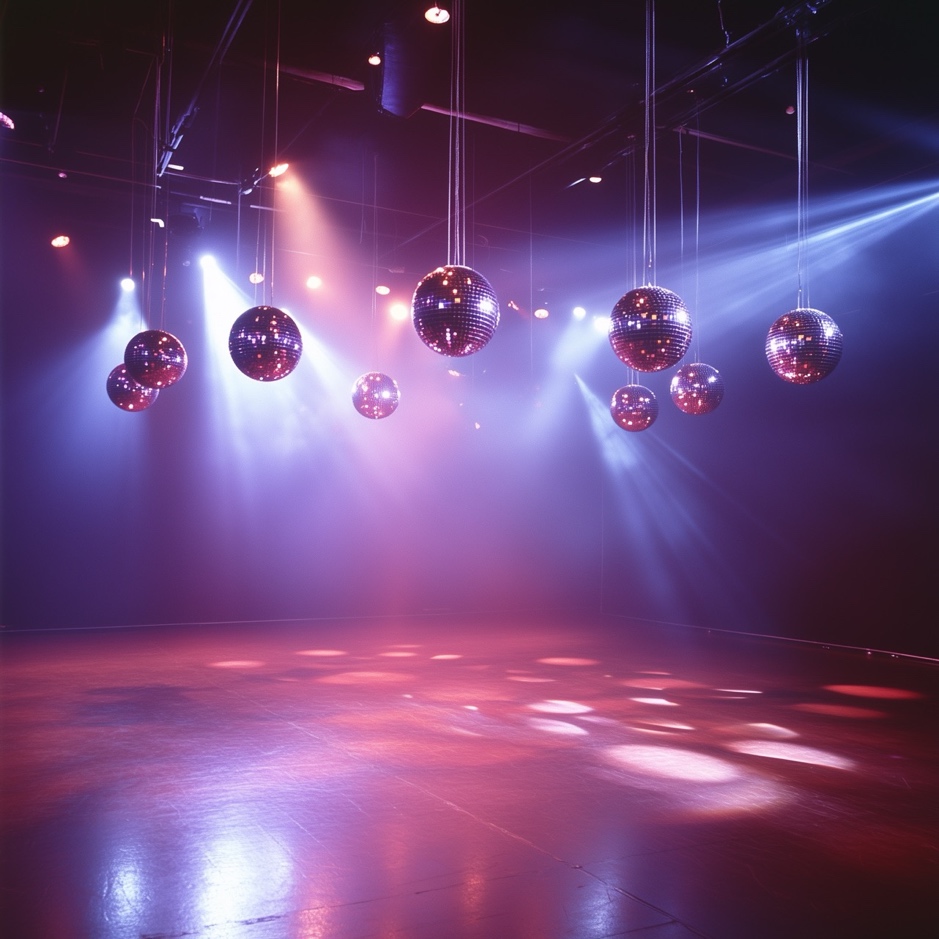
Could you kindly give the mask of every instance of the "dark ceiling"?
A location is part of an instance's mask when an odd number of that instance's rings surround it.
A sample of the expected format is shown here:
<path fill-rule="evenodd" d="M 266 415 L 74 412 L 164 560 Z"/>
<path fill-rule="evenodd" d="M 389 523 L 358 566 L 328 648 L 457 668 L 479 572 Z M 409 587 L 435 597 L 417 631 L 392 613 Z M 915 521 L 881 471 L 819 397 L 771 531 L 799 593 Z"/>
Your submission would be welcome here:
<path fill-rule="evenodd" d="M 276 156 L 300 166 L 319 197 L 349 208 L 347 225 L 358 226 L 363 206 L 380 206 L 386 231 L 401 246 L 425 236 L 446 215 L 449 76 L 451 26 L 428 25 L 419 0 L 367 0 L 353 5 L 281 0 L 203 0 L 197 3 L 21 0 L 7 5 L 4 15 L 4 79 L 0 107 L 17 125 L 4 133 L 4 170 L 66 189 L 56 174 L 66 172 L 71 192 L 146 191 L 166 162 L 185 167 L 160 175 L 160 199 L 171 199 L 170 214 L 195 212 L 202 228 L 221 223 L 242 182 Z M 704 203 L 782 198 L 793 192 L 795 139 L 793 58 L 799 33 L 809 46 L 813 187 L 851 189 L 922 171 L 935 162 L 935 144 L 919 123 L 934 115 L 935 70 L 928 42 L 937 18 L 920 3 L 833 0 L 779 4 L 779 0 L 661 1 L 655 13 L 659 199 L 664 213 L 677 207 L 679 130 L 684 128 L 682 160 L 700 159 Z M 481 119 L 468 122 L 466 162 L 473 226 L 488 244 L 503 231 L 574 231 L 627 216 L 642 139 L 646 31 L 644 2 L 629 2 L 509 4 L 487 0 L 465 2 L 465 112 Z M 594 172 L 606 176 L 603 194 L 572 183 Z M 376 49 L 385 57 L 379 69 L 365 63 Z"/>

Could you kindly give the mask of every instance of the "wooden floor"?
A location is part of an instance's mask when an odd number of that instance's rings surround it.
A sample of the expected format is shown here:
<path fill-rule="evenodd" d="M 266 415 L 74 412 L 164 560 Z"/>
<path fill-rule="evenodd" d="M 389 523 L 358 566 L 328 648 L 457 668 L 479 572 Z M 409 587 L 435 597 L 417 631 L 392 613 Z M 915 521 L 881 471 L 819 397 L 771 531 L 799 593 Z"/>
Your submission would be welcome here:
<path fill-rule="evenodd" d="M 2 638 L 3 935 L 16 939 L 282 939 L 462 939 L 592 939 L 623 935 L 654 939 L 795 939 L 857 937 L 892 939 L 939 935 L 939 667 L 926 663 L 673 628 L 645 628 L 622 620 L 439 617 L 6 634 Z"/>

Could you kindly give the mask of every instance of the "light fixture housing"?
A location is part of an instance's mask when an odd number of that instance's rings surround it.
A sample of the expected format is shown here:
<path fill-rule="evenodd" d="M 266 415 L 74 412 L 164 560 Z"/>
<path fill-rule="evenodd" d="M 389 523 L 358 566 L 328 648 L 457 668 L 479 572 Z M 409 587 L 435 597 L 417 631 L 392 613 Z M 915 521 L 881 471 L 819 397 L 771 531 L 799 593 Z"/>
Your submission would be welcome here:
<path fill-rule="evenodd" d="M 446 10 L 435 4 L 426 10 L 424 15 L 426 20 L 431 23 L 437 25 L 441 25 L 447 23 L 450 18 L 450 13 Z"/>

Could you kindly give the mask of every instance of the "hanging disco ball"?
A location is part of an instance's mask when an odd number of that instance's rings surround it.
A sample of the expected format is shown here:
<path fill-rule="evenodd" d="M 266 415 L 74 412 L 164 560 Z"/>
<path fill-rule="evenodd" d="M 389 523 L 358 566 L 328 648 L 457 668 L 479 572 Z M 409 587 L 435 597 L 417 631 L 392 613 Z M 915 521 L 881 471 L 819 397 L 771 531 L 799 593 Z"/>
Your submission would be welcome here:
<path fill-rule="evenodd" d="M 692 337 L 691 315 L 678 295 L 659 286 L 644 286 L 629 291 L 616 303 L 611 315 L 609 337 L 612 348 L 619 359 L 630 367 L 643 372 L 659 371 L 676 364 L 686 353 Z"/>
<path fill-rule="evenodd" d="M 115 405 L 125 411 L 140 411 L 149 408 L 155 401 L 159 394 L 159 390 L 155 388 L 150 388 L 136 382 L 128 373 L 126 365 L 120 364 L 111 371 L 107 380 L 106 387 L 108 396 Z"/>
<path fill-rule="evenodd" d="M 724 382 L 718 370 L 709 365 L 700 362 L 681 366 L 671 380 L 670 393 L 674 404 L 683 412 L 693 415 L 702 415 L 714 411 L 721 402 L 724 394 Z"/>
<path fill-rule="evenodd" d="M 380 419 L 390 416 L 398 407 L 400 400 L 400 393 L 396 380 L 380 372 L 369 372 L 359 377 L 353 386 L 352 399 L 355 409 L 363 416 L 372 419 Z"/>
<path fill-rule="evenodd" d="M 447 265 L 427 274 L 416 287 L 412 302 L 412 320 L 420 339 L 432 350 L 442 355 L 458 357 L 470 355 L 484 348 L 491 339 L 499 323 L 500 315 L 498 301 L 492 288 L 484 277 L 466 266 Z"/>
<path fill-rule="evenodd" d="M 635 432 L 645 430 L 653 424 L 658 415 L 658 405 L 654 393 L 649 389 L 640 385 L 628 385 L 618 389 L 613 395 L 610 407 L 611 414 L 615 422 L 622 428 L 628 431 Z"/>
<path fill-rule="evenodd" d="M 843 339 L 842 333 L 831 317 L 821 311 L 809 308 L 799 308 L 788 312 L 774 322 L 767 335 L 765 350 L 768 363 L 777 376 L 791 383 L 807 384 L 819 381 L 832 372 L 839 362 L 842 353 Z"/>
<path fill-rule="evenodd" d="M 246 311 L 237 318 L 231 329 L 229 337 L 229 349 L 232 359 L 239 370 L 250 378 L 260 382 L 280 380 L 290 374 L 299 362 L 302 351 L 302 340 L 300 332 L 292 318 L 281 310 L 271 306 L 256 306 Z"/>
<path fill-rule="evenodd" d="M 179 381 L 186 371 L 188 361 L 186 351 L 179 339 L 164 330 L 148 330 L 138 334 L 130 340 L 125 350 L 124 363 L 131 378 L 143 386 L 154 389 L 167 387 Z"/>

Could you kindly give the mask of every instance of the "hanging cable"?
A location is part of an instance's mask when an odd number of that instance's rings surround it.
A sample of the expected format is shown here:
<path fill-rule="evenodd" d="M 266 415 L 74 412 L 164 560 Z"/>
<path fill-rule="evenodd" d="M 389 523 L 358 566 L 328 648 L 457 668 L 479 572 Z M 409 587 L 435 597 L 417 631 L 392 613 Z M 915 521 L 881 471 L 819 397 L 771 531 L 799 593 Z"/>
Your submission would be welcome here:
<path fill-rule="evenodd" d="M 806 268 L 808 213 L 808 65 L 803 31 L 798 31 L 798 52 L 796 66 L 797 165 L 797 265 L 798 287 L 797 308 L 810 306 L 807 272 Z"/>

